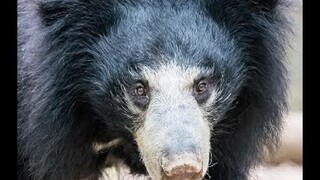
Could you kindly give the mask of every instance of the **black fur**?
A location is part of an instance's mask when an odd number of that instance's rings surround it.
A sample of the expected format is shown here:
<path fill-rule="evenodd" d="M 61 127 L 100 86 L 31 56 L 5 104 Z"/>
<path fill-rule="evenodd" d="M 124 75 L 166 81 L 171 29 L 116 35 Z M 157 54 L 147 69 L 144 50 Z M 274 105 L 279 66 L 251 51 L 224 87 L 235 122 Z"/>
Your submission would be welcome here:
<path fill-rule="evenodd" d="M 212 123 L 215 122 L 212 138 L 212 165 L 209 169 L 209 177 L 216 180 L 246 180 L 250 168 L 259 160 L 261 152 L 265 145 L 271 149 L 276 143 L 281 124 L 282 114 L 286 109 L 287 74 L 284 61 L 287 30 L 288 23 L 283 15 L 282 2 L 275 0 L 202 0 L 195 1 L 181 0 L 61 0 L 35 1 L 19 0 L 18 5 L 18 153 L 19 179 L 76 179 L 98 173 L 108 155 L 112 155 L 123 159 L 131 168 L 133 173 L 146 173 L 131 131 L 136 126 L 126 114 L 131 114 L 126 107 L 121 86 L 128 84 L 134 80 L 129 71 L 138 72 L 143 65 L 156 68 L 159 63 L 156 59 L 161 56 L 172 57 L 180 57 L 182 65 L 193 66 L 200 66 L 211 71 L 212 75 L 219 80 L 217 86 L 221 93 L 218 101 L 212 108 Z M 123 137 L 127 143 L 116 150 L 95 155 L 91 147 L 93 141 L 107 142 L 117 137 Z"/>

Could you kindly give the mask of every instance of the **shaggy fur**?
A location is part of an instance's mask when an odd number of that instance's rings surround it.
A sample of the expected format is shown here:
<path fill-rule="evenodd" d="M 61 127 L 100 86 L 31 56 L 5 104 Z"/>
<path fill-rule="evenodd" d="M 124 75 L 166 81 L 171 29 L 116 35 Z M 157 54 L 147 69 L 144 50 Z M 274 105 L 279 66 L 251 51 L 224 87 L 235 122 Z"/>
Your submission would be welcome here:
<path fill-rule="evenodd" d="M 217 79 L 218 99 L 209 111 L 213 127 L 211 137 L 211 159 L 206 178 L 217 180 L 246 180 L 249 169 L 259 161 L 261 153 L 265 146 L 272 148 L 277 142 L 283 113 L 286 109 L 287 74 L 284 61 L 287 30 L 287 23 L 283 15 L 283 5 L 277 0 L 102 0 L 31 0 L 18 0 L 18 175 L 19 179 L 56 180 L 67 180 L 83 178 L 99 172 L 101 168 L 112 165 L 114 157 L 121 159 L 131 168 L 132 173 L 147 174 L 146 170 L 140 156 L 133 132 L 137 126 L 134 116 L 126 104 L 123 88 L 135 79 L 132 72 L 139 73 L 143 67 L 157 69 L 160 63 L 157 59 L 162 59 L 162 63 L 174 58 L 182 60 L 177 63 L 187 67 L 197 66 L 207 70 Z M 120 137 L 123 143 L 113 149 L 97 154 L 92 148 L 93 142 L 109 142 Z"/>

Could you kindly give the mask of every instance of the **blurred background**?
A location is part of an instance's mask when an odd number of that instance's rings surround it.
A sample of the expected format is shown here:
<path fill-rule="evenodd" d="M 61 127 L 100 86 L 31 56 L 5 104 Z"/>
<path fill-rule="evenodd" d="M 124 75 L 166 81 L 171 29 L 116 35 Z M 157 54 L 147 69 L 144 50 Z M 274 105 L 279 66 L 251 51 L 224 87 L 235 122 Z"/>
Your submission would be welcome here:
<path fill-rule="evenodd" d="M 251 172 L 251 180 L 302 180 L 302 161 L 303 163 L 302 154 L 302 7 L 303 5 L 302 0 L 286 0 L 291 3 L 290 12 L 290 17 L 294 26 L 293 28 L 294 34 L 291 40 L 291 46 L 288 52 L 290 79 L 291 77 L 289 96 L 289 112 L 285 119 L 285 122 L 282 135 L 280 148 L 273 154 L 265 154 L 265 162 Z"/>

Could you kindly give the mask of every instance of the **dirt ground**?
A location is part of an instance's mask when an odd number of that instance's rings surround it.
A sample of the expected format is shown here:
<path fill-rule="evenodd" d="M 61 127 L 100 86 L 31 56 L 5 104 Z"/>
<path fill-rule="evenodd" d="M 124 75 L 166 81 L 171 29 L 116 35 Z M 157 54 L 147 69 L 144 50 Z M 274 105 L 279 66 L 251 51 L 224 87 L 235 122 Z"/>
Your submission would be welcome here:
<path fill-rule="evenodd" d="M 283 163 L 277 166 L 265 164 L 259 167 L 252 172 L 250 180 L 302 180 L 302 166 L 298 164 L 290 163 Z"/>

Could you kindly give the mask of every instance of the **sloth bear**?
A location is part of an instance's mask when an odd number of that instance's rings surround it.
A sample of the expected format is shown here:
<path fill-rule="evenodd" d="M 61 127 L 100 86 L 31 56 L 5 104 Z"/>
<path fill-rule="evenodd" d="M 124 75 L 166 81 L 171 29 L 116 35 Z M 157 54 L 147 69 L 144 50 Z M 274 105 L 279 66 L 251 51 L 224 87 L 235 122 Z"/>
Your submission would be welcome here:
<path fill-rule="evenodd" d="M 260 161 L 263 149 L 274 149 L 277 143 L 283 114 L 287 111 L 287 74 L 285 58 L 285 46 L 289 23 L 284 14 L 284 3 L 276 0 L 18 0 L 18 178 L 33 180 L 57 180 L 102 179 L 105 169 L 121 165 L 128 168 L 133 178 L 137 175 L 156 180 L 191 179 L 242 180 L 248 179 L 249 170 Z"/>

